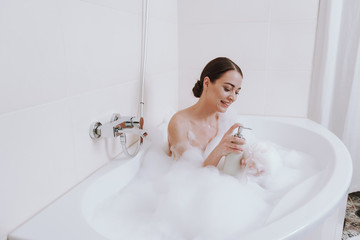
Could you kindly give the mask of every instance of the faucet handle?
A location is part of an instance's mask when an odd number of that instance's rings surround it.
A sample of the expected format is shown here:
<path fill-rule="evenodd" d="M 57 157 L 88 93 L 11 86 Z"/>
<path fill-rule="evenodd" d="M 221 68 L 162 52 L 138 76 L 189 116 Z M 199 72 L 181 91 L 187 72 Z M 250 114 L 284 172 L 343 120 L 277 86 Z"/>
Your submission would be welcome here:
<path fill-rule="evenodd" d="M 140 117 L 140 129 L 143 129 L 144 121 L 143 117 Z"/>
<path fill-rule="evenodd" d="M 89 133 L 91 138 L 94 139 L 98 139 L 102 137 L 117 137 L 121 135 L 126 129 L 126 132 L 131 132 L 136 134 L 137 130 L 142 130 L 143 128 L 144 121 L 143 117 L 128 116 L 120 117 L 122 116 L 118 113 L 113 113 L 112 115 L 109 123 L 102 124 L 99 122 L 92 123 L 90 127 Z M 128 130 L 132 130 L 133 131 L 128 131 Z M 143 135 L 145 134 L 140 134 Z"/>

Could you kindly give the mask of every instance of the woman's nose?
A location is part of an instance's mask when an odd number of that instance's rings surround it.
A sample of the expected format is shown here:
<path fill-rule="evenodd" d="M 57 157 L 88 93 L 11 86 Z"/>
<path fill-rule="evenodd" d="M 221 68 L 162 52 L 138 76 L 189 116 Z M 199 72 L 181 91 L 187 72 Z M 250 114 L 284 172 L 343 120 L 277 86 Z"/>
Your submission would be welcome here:
<path fill-rule="evenodd" d="M 231 92 L 228 98 L 232 101 L 235 101 L 237 96 L 235 92 Z"/>

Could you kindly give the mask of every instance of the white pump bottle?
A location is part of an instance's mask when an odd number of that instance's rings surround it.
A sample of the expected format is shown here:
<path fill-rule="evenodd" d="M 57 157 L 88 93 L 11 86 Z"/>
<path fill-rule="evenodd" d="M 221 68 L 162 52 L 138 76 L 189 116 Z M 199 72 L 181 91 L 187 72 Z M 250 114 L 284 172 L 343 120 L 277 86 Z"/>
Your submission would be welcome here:
<path fill-rule="evenodd" d="M 243 156 L 243 152 L 239 153 L 232 153 L 228 154 L 225 158 L 223 169 L 223 172 L 230 175 L 235 176 L 242 172 L 243 168 L 242 170 L 240 163 L 241 159 Z M 242 126 L 241 125 L 238 129 L 236 134 L 233 135 L 241 138 L 245 139 L 244 138 L 241 133 L 243 129 L 246 129 L 251 130 L 251 128 L 247 128 Z"/>

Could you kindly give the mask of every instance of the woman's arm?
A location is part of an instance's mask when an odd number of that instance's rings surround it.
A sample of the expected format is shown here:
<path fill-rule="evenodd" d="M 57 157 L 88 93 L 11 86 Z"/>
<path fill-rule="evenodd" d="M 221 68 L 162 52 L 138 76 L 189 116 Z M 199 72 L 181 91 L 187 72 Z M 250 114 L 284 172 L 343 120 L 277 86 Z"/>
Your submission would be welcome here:
<path fill-rule="evenodd" d="M 175 114 L 171 119 L 168 126 L 168 142 L 170 155 L 174 155 L 176 157 L 174 158 L 179 158 L 186 150 L 189 146 L 189 142 L 187 134 L 189 129 L 188 130 L 187 122 L 181 115 Z"/>

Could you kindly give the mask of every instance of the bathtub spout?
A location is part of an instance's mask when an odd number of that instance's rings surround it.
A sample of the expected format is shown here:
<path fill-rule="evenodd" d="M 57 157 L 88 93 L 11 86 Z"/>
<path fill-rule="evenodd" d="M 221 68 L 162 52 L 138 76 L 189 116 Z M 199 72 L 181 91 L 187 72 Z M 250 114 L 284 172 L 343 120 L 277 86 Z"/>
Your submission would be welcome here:
<path fill-rule="evenodd" d="M 120 136 L 121 137 L 127 133 L 128 133 L 132 134 L 137 135 L 141 138 L 145 138 L 147 136 L 147 132 L 145 130 L 137 128 L 133 129 L 121 129 L 115 128 L 115 133 L 116 131 L 115 135 L 118 136 Z"/>

